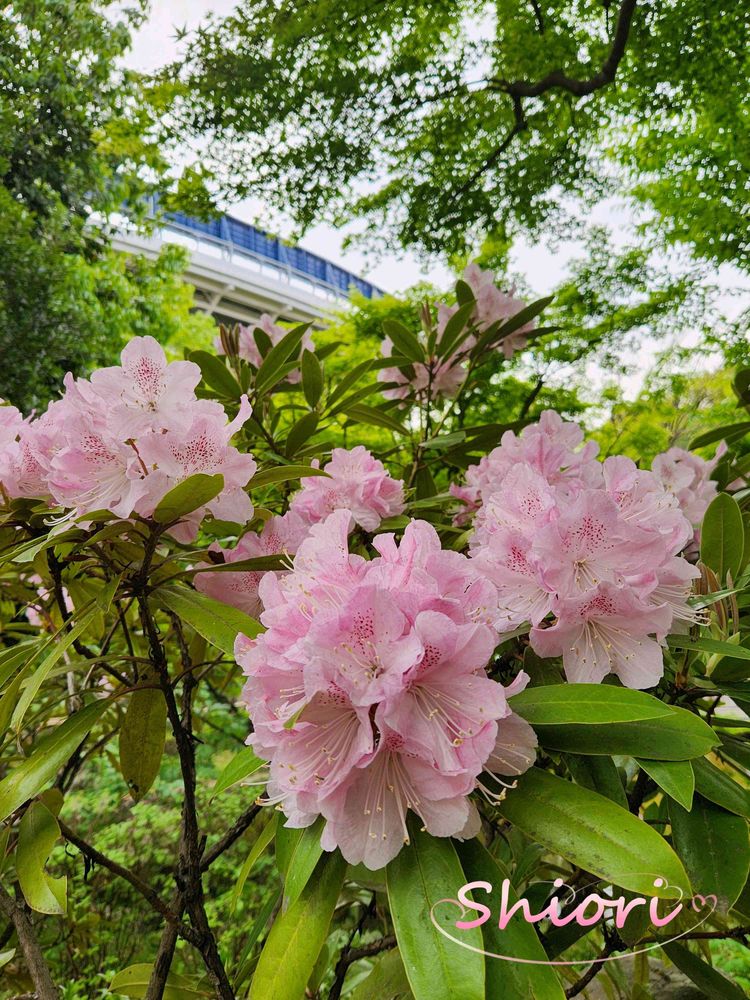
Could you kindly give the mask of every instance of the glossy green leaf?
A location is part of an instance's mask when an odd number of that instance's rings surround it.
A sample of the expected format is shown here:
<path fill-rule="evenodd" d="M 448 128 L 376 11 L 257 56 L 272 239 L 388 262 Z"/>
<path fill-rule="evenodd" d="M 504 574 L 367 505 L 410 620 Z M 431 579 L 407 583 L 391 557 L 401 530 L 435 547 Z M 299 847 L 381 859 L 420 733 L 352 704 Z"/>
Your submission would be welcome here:
<path fill-rule="evenodd" d="M 262 631 L 261 624 L 240 610 L 213 599 L 197 591 L 186 588 L 168 587 L 160 587 L 153 595 L 155 600 L 178 616 L 211 643 L 228 655 L 233 656 L 235 639 L 240 632 L 252 639 Z"/>
<path fill-rule="evenodd" d="M 266 762 L 257 756 L 251 747 L 247 746 L 234 755 L 219 776 L 213 790 L 212 798 L 241 781 L 249 777 L 266 766 Z"/>
<path fill-rule="evenodd" d="M 750 431 L 750 421 L 743 421 L 737 423 L 716 427 L 699 435 L 692 440 L 689 445 L 689 450 L 694 450 L 721 440 L 735 440 L 743 436 Z"/>
<path fill-rule="evenodd" d="M 261 364 L 256 375 L 255 384 L 255 392 L 259 395 L 271 389 L 284 375 L 284 367 L 291 357 L 298 352 L 309 324 L 305 324 L 291 330 L 276 344 L 270 350 Z"/>
<path fill-rule="evenodd" d="M 162 524 L 173 522 L 207 504 L 221 493 L 224 488 L 224 478 L 222 474 L 212 475 L 199 474 L 191 476 L 168 491 L 155 508 L 153 518 L 157 523 Z"/>
<path fill-rule="evenodd" d="M 624 808 L 628 807 L 627 799 L 622 781 L 617 767 L 611 757 L 606 756 L 582 755 L 569 754 L 565 759 L 569 769 L 577 784 L 603 795 Z"/>
<path fill-rule="evenodd" d="M 352 421 L 386 428 L 400 434 L 408 434 L 407 429 L 394 417 L 384 410 L 362 404 L 356 404 L 347 408 L 345 412 Z"/>
<path fill-rule="evenodd" d="M 238 399 L 241 395 L 241 387 L 224 362 L 214 354 L 201 350 L 190 352 L 189 359 L 200 367 L 203 381 L 221 395 L 233 399 Z"/>
<path fill-rule="evenodd" d="M 60 838 L 60 830 L 56 817 L 41 801 L 31 802 L 20 821 L 16 853 L 16 870 L 20 886 L 27 903 L 33 910 L 47 914 L 63 915 L 66 911 L 67 877 L 55 878 L 48 874 L 45 867 L 56 841 Z"/>
<path fill-rule="evenodd" d="M 357 382 L 361 378 L 374 367 L 373 361 L 369 359 L 356 365 L 342 377 L 340 381 L 333 387 L 329 394 L 327 402 L 328 407 L 335 405 L 337 401 L 342 399 L 345 395 Z M 390 364 L 390 359 L 383 359 L 388 360 Z"/>
<path fill-rule="evenodd" d="M 482 949 L 482 934 L 479 928 L 463 931 L 456 930 L 455 921 L 459 919 L 457 907 L 439 903 L 447 897 L 453 897 L 466 880 L 453 844 L 449 839 L 433 837 L 421 829 L 421 821 L 409 816 L 409 844 L 403 846 L 396 858 L 387 865 L 386 872 L 388 898 L 399 948 L 415 1000 L 483 1000 L 485 993 L 484 982 L 485 978 L 484 957 L 449 940 L 433 924 L 430 913 L 453 936 L 461 935 L 461 939 L 474 948 Z"/>
<path fill-rule="evenodd" d="M 347 865 L 337 850 L 322 856 L 311 878 L 296 901 L 285 911 L 278 914 L 262 950 L 252 981 L 249 1000 L 300 1000 L 327 936 L 330 923 L 343 882 Z"/>
<path fill-rule="evenodd" d="M 133 799 L 138 802 L 150 789 L 159 772 L 165 744 L 167 711 L 164 695 L 158 688 L 141 688 L 131 694 L 119 736 L 119 758 L 121 771 Z"/>
<path fill-rule="evenodd" d="M 354 989 L 350 996 L 349 1000 L 411 1000 L 412 994 L 401 957 L 398 950 L 394 948 L 378 956 L 369 975 Z"/>
<path fill-rule="evenodd" d="M 383 321 L 383 330 L 391 341 L 397 352 L 413 362 L 424 362 L 425 358 L 424 349 L 413 332 L 397 320 L 387 319 Z"/>
<path fill-rule="evenodd" d="M 309 406 L 314 409 L 320 400 L 324 386 L 323 371 L 319 360 L 315 353 L 309 350 L 303 350 L 301 362 L 301 370 L 303 391 Z"/>
<path fill-rule="evenodd" d="M 557 975 L 551 966 L 509 962 L 487 957 L 486 964 L 486 997 L 508 997 L 538 1000 L 564 1000 L 565 994 Z M 490 953 L 544 962 L 548 958 L 533 926 L 520 919 L 512 919 L 504 930 L 499 929 L 496 918 L 494 917 L 482 925 L 483 948 Z M 497 901 L 504 880 L 508 879 L 508 903 L 512 906 L 519 898 L 511 883 L 511 876 L 507 869 L 482 846 L 478 838 L 455 845 L 467 881 L 485 881 L 493 886 L 491 901 Z M 475 897 L 477 902 L 487 902 L 485 895 L 479 891 Z M 464 932 L 456 931 L 456 937 Z"/>
<path fill-rule="evenodd" d="M 750 845 L 747 822 L 742 818 L 727 812 L 697 794 L 692 809 L 688 811 L 671 801 L 669 807 L 673 844 L 687 870 L 693 889 L 696 893 L 716 895 L 721 912 L 727 913 L 743 890 L 750 870 Z"/>
<path fill-rule="evenodd" d="M 32 755 L 19 764 L 0 782 L 0 822 L 4 820 L 26 801 L 34 796 L 53 780 L 58 770 L 69 758 L 90 730 L 109 707 L 109 702 L 101 700 L 82 709 L 68 718 L 51 733 L 41 740 Z"/>
<path fill-rule="evenodd" d="M 707 636 L 694 638 L 687 635 L 674 635 L 667 638 L 668 646 L 673 649 L 693 650 L 715 654 L 721 654 L 735 659 L 750 660 L 750 648 L 745 646 L 714 639 Z"/>
<path fill-rule="evenodd" d="M 295 455 L 304 444 L 315 434 L 318 424 L 318 414 L 315 412 L 308 412 L 303 415 L 291 428 L 287 437 L 286 448 L 286 453 L 287 457 L 291 457 Z"/>
<path fill-rule="evenodd" d="M 234 912 L 241 896 L 248 877 L 258 859 L 262 855 L 273 839 L 278 827 L 279 812 L 273 812 L 260 833 L 255 840 L 250 851 L 241 868 L 232 892 L 230 903 L 230 912 Z"/>
<path fill-rule="evenodd" d="M 530 687 L 509 699 L 512 708 L 533 726 L 549 724 L 559 725 L 574 724 L 604 726 L 614 722 L 627 722 L 659 718 L 670 714 L 671 708 L 652 696 L 641 691 L 601 684 L 557 684 L 548 686 Z"/>
<path fill-rule="evenodd" d="M 706 759 L 700 759 L 693 762 L 695 776 L 696 788 L 703 797 L 720 806 L 724 809 L 737 815 L 750 819 L 750 790 L 735 779 L 740 777 L 736 772 L 723 770 Z"/>
<path fill-rule="evenodd" d="M 249 486 L 251 490 L 276 483 L 289 481 L 302 478 L 318 476 L 331 477 L 321 469 L 306 465 L 288 465 L 280 466 L 264 470 L 256 474 L 250 482 Z"/>
<path fill-rule="evenodd" d="M 662 761 L 642 759 L 637 759 L 636 763 L 652 778 L 661 789 L 683 808 L 689 810 L 692 804 L 695 787 L 695 776 L 692 763 L 688 761 Z"/>
<path fill-rule="evenodd" d="M 207 982 L 206 977 L 186 976 L 171 972 L 167 976 L 166 984 L 161 1000 L 192 1000 L 215 997 L 215 993 Z M 112 994 L 122 995 L 135 1000 L 145 997 L 148 985 L 153 969 L 152 964 L 138 963 L 116 974 L 109 987 Z"/>
<path fill-rule="evenodd" d="M 592 725 L 534 725 L 541 746 L 549 749 L 584 754 L 623 755 L 661 760 L 688 760 L 706 755 L 719 742 L 713 730 L 696 715 L 686 710 L 672 707 L 669 713 L 659 718 L 610 724 L 606 726 Z"/>
<path fill-rule="evenodd" d="M 286 910 L 296 902 L 307 884 L 322 854 L 322 849 L 320 841 L 324 822 L 320 817 L 314 824 L 301 830 L 299 835 L 292 843 L 288 858 L 284 863 L 284 892 L 282 902 L 282 909 Z"/>
<path fill-rule="evenodd" d="M 624 809 L 602 796 L 540 769 L 532 768 L 518 779 L 518 784 L 497 807 L 502 815 L 532 839 L 584 869 L 621 887 L 640 893 L 675 898 L 679 888 L 686 894 L 691 893 L 688 878 L 678 857 L 659 833 Z M 652 883 L 657 876 L 667 880 L 668 885 L 657 890 Z"/>
<path fill-rule="evenodd" d="M 746 1000 L 744 991 L 716 970 L 690 951 L 685 945 L 675 942 L 663 946 L 663 950 L 676 967 L 696 985 L 707 1000 Z"/>
<path fill-rule="evenodd" d="M 740 507 L 731 495 L 719 493 L 711 502 L 705 514 L 701 528 L 701 561 L 715 571 L 720 582 L 725 584 L 728 573 L 733 581 L 738 576 L 742 561 L 744 545 L 744 529 Z"/>

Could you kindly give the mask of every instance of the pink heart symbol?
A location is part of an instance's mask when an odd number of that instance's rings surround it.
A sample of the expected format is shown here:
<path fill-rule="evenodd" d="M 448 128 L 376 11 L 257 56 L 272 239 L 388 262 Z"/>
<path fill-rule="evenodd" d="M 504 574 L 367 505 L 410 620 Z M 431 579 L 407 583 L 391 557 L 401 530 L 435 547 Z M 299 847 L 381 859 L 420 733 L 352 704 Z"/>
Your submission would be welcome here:
<path fill-rule="evenodd" d="M 705 896 L 699 894 L 695 894 L 692 899 L 692 906 L 695 912 L 699 912 L 710 904 L 711 912 L 715 910 L 718 904 L 718 898 L 713 894 L 709 894 Z"/>

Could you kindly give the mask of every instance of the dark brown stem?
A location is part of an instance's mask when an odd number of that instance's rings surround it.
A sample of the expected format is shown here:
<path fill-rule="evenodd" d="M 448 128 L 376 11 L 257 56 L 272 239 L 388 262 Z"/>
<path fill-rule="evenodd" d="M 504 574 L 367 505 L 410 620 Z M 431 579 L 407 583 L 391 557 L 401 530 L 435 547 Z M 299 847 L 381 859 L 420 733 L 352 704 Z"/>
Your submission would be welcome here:
<path fill-rule="evenodd" d="M 524 419 L 544 386 L 544 378 L 540 375 L 531 391 L 525 399 L 519 414 L 519 419 Z"/>
<path fill-rule="evenodd" d="M 589 968 L 574 984 L 565 991 L 566 998 L 571 998 L 580 994 L 596 976 L 602 968 L 602 962 L 598 960 L 608 957 L 614 949 L 611 944 L 607 944 L 600 953 L 597 959 Z"/>
<path fill-rule="evenodd" d="M 248 828 L 259 812 L 262 807 L 256 803 L 251 806 L 239 817 L 214 846 L 203 855 L 201 862 L 201 872 L 206 871 L 218 857 L 231 847 Z"/>
<path fill-rule="evenodd" d="M 0 909 L 13 924 L 32 980 L 38 1000 L 59 1000 L 59 992 L 52 979 L 50 971 L 36 936 L 34 928 L 23 904 L 14 900 L 0 884 Z"/>

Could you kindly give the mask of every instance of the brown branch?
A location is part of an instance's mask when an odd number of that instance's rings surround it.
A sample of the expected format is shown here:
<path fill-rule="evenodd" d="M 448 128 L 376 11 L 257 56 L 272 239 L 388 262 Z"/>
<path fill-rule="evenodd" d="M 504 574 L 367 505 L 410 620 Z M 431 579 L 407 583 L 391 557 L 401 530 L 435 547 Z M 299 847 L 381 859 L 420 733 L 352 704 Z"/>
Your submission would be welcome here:
<path fill-rule="evenodd" d="M 38 1000 L 59 1000 L 59 992 L 52 979 L 50 971 L 36 936 L 34 928 L 24 906 L 13 899 L 2 885 L 0 885 L 0 909 L 13 924 L 33 983 Z"/>
<path fill-rule="evenodd" d="M 545 27 L 543 15 L 540 4 L 539 4 L 538 0 L 530 0 L 534 13 L 537 24 L 539 34 L 543 35 L 545 31 Z"/>
<path fill-rule="evenodd" d="M 513 103 L 513 108 L 515 123 L 504 139 L 476 170 L 455 190 L 454 195 L 458 197 L 466 193 L 482 175 L 496 163 L 518 135 L 528 128 L 524 113 L 521 99 L 519 95 L 511 95 Z"/>
<path fill-rule="evenodd" d="M 202 872 L 206 871 L 218 857 L 231 847 L 248 828 L 262 807 L 256 803 L 249 807 L 211 849 L 204 854 L 200 867 Z"/>
<path fill-rule="evenodd" d="M 621 61 L 625 53 L 637 0 L 623 0 L 619 10 L 615 31 L 609 52 L 599 71 L 590 77 L 582 80 L 570 77 L 561 69 L 555 69 L 537 81 L 516 80 L 512 81 L 497 79 L 493 81 L 495 87 L 515 98 L 524 98 L 537 97 L 553 89 L 562 89 L 576 96 L 586 96 L 614 82 Z"/>
<path fill-rule="evenodd" d="M 570 987 L 565 992 L 566 998 L 571 998 L 580 994 L 596 976 L 602 968 L 602 963 L 600 960 L 608 957 L 613 952 L 614 948 L 611 944 L 607 944 L 602 950 L 596 960 L 582 976 Z"/>

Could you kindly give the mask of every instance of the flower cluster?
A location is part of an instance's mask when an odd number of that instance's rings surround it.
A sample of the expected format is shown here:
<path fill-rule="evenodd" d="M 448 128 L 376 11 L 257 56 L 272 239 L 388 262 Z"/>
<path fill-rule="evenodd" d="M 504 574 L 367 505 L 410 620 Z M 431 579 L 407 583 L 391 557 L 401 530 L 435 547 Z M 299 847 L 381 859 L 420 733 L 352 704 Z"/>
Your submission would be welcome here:
<path fill-rule="evenodd" d="M 598 462 L 595 442 L 584 443 L 582 429 L 547 411 L 536 425 L 527 426 L 519 437 L 507 431 L 499 447 L 467 471 L 467 486 L 453 490 L 476 513 L 469 545 L 472 562 L 493 582 L 499 595 L 497 627 L 501 634 L 529 621 L 531 647 L 542 657 L 562 656 L 567 679 L 576 682 L 599 682 L 612 671 L 629 687 L 645 688 L 657 684 L 664 670 L 660 641 L 676 624 L 694 618 L 688 599 L 697 571 L 681 554 L 693 533 L 683 504 L 692 510 L 696 495 L 681 498 L 669 490 L 655 471 L 642 470 L 622 455 Z M 703 479 L 699 489 L 711 492 Z"/>
<path fill-rule="evenodd" d="M 151 337 L 133 338 L 121 353 L 121 365 L 98 370 L 87 380 L 65 376 L 65 393 L 38 418 L 22 421 L 3 412 L 3 436 L 0 440 L 0 484 L 8 496 L 43 498 L 80 516 L 106 509 L 123 518 L 135 513 L 148 518 L 169 489 L 197 473 L 222 474 L 225 488 L 214 500 L 193 513 L 172 530 L 176 538 L 191 540 L 207 511 L 224 520 L 243 523 L 252 515 L 252 506 L 244 488 L 257 468 L 252 456 L 242 453 L 228 443 L 251 414 L 247 398 L 243 396 L 237 417 L 229 423 L 222 405 L 196 397 L 195 389 L 202 375 L 197 365 L 184 361 L 168 363 L 160 345 Z"/>
<path fill-rule="evenodd" d="M 514 291 L 506 292 L 495 285 L 495 275 L 473 263 L 467 266 L 463 274 L 463 281 L 469 286 L 475 297 L 475 305 L 469 321 L 474 331 L 468 334 L 447 357 L 432 356 L 423 362 L 412 364 L 413 376 L 409 377 L 398 367 L 381 368 L 378 379 L 390 385 L 382 393 L 386 398 L 402 400 L 412 396 L 419 398 L 455 397 L 467 374 L 465 362 L 467 354 L 477 343 L 476 333 L 482 333 L 495 324 L 503 323 L 521 311 L 525 303 L 516 297 Z M 506 359 L 510 359 L 515 351 L 523 349 L 534 324 L 528 323 L 502 339 L 500 347 Z M 442 303 L 437 306 L 437 336 L 442 337 L 448 322 L 458 310 L 458 306 L 449 306 Z M 384 358 L 393 355 L 393 342 L 387 337 L 383 340 L 382 351 Z"/>
<path fill-rule="evenodd" d="M 272 346 L 277 345 L 289 331 L 275 323 L 269 314 L 264 313 L 251 325 L 237 324 L 237 355 L 258 369 L 263 359 L 255 337 L 255 331 L 259 330 L 267 336 Z M 310 351 L 314 350 L 314 344 L 311 334 L 307 331 L 304 336 L 300 348 L 300 352 L 306 349 Z M 287 374 L 287 382 L 294 384 L 299 383 L 301 379 L 300 371 L 296 370 Z M 214 347 L 218 354 L 225 354 L 225 345 L 221 337 L 217 337 L 214 342 Z"/>
<path fill-rule="evenodd" d="M 305 827 L 322 815 L 326 820 L 321 842 L 326 849 L 340 848 L 347 861 L 379 869 L 395 856 L 407 838 L 406 814 L 412 809 L 432 834 L 442 836 L 474 835 L 479 820 L 468 795 L 477 787 L 483 769 L 508 775 L 522 773 L 534 760 L 535 737 L 529 726 L 510 712 L 506 698 L 525 684 L 521 674 L 510 691 L 485 673 L 498 637 L 490 624 L 498 601 L 494 586 L 462 554 L 442 550 L 436 531 L 426 522 L 411 521 L 399 546 L 390 533 L 377 536 L 372 544 L 379 555 L 369 561 L 347 551 L 351 514 L 341 509 L 311 528 L 308 538 L 299 547 L 290 574 L 266 574 L 259 585 L 266 631 L 253 641 L 238 635 L 235 653 L 248 678 L 243 696 L 255 727 L 249 740 L 258 754 L 270 760 L 269 800 L 280 805 L 292 827 Z"/>

